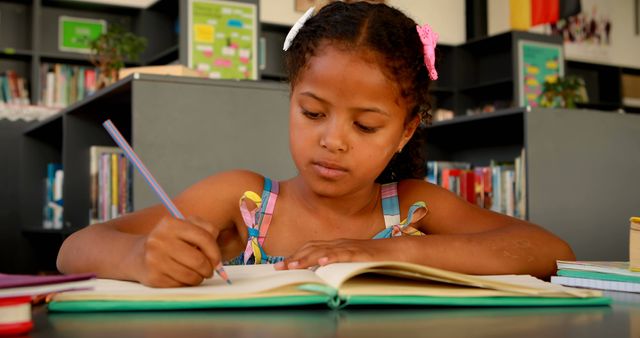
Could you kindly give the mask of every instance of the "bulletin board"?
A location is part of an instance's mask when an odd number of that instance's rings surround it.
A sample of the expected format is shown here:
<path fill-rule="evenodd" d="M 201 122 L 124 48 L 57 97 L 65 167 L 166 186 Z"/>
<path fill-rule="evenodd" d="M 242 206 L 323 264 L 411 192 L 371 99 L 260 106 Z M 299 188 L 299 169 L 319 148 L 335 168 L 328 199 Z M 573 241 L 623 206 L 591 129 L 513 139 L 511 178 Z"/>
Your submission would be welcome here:
<path fill-rule="evenodd" d="M 248 3 L 214 0 L 189 0 L 188 11 L 188 66 L 211 78 L 222 79 L 250 79 L 254 80 L 258 79 L 257 66 L 257 5 Z"/>
<path fill-rule="evenodd" d="M 58 19 L 58 47 L 59 51 L 82 53 L 86 54 L 91 52 L 90 45 L 91 41 L 95 40 L 102 34 L 106 32 L 107 26 L 107 22 L 103 20 L 80 18 L 65 16 L 60 16 Z"/>
<path fill-rule="evenodd" d="M 520 40 L 518 43 L 518 88 L 519 106 L 528 106 L 535 107 L 539 106 L 539 102 L 543 87 L 544 81 L 551 81 L 564 76 L 564 60 L 563 45 L 557 44 Z"/>

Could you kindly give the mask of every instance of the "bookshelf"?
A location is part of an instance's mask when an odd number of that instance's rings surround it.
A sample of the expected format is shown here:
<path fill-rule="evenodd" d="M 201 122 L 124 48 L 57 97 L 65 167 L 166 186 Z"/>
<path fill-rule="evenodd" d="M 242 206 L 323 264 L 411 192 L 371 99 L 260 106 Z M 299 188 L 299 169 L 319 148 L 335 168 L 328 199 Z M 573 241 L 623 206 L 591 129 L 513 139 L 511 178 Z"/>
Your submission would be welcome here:
<path fill-rule="evenodd" d="M 493 36 L 470 40 L 460 45 L 455 46 L 448 54 L 451 64 L 441 67 L 443 71 L 443 77 L 450 77 L 449 83 L 453 90 L 452 99 L 455 116 L 467 115 L 470 110 L 479 110 L 488 105 L 497 110 L 511 108 L 517 106 L 519 101 L 518 85 L 519 81 L 518 66 L 518 42 L 523 41 L 561 45 L 562 40 L 557 37 L 518 31 L 512 31 Z"/>
<path fill-rule="evenodd" d="M 635 179 L 640 157 L 632 155 L 640 148 L 640 114 L 615 114 L 592 110 L 542 109 L 513 108 L 482 115 L 458 117 L 451 120 L 434 123 L 427 131 L 426 155 L 428 160 L 463 161 L 480 166 L 488 165 L 491 159 L 499 161 L 512 161 L 524 147 L 526 154 L 527 206 L 528 220 L 543 226 L 569 242 L 580 260 L 628 260 L 628 218 L 637 214 L 637 192 L 640 187 L 640 181 Z"/>
<path fill-rule="evenodd" d="M 110 118 L 136 150 L 149 169 L 163 186 L 169 195 L 174 196 L 193 183 L 215 172 L 237 168 L 248 168 L 281 179 L 294 174 L 295 169 L 288 153 L 288 135 L 285 131 L 288 118 L 288 87 L 284 84 L 260 81 L 242 82 L 140 74 L 134 74 L 82 101 L 70 106 L 55 116 L 27 127 L 22 136 L 21 179 L 21 222 L 23 231 L 29 233 L 66 235 L 87 225 L 90 205 L 89 147 L 93 145 L 115 146 L 101 124 L 105 120 Z M 65 200 L 64 229 L 42 231 L 42 214 L 36 211 L 42 209 L 44 168 L 47 162 L 62 162 L 65 172 L 63 191 Z M 139 174 L 134 173 L 134 209 L 139 209 L 158 203 L 156 197 Z M 269 151 L 256 153 L 256 147 L 266 147 Z M 269 138 L 270 144 L 264 145 L 263 140 Z"/>
<path fill-rule="evenodd" d="M 589 99 L 589 103 L 579 103 L 578 106 L 581 107 L 609 111 L 624 111 L 630 113 L 640 113 L 640 107 L 625 105 L 623 101 L 623 92 L 621 78 L 626 74 L 640 76 L 640 70 L 631 68 L 608 65 L 590 63 L 578 61 L 567 61 L 567 74 L 578 76 L 585 80 L 586 88 Z"/>
<path fill-rule="evenodd" d="M 470 109 L 476 109 L 488 104 L 494 106 L 497 111 L 517 107 L 519 99 L 518 84 L 517 45 L 522 40 L 560 45 L 563 41 L 557 37 L 519 31 L 512 31 L 488 37 L 471 40 L 456 46 L 439 45 L 437 59 L 440 78 L 433 86 L 432 93 L 435 102 L 434 107 L 452 110 L 456 116 L 465 116 Z M 589 102 L 578 104 L 579 108 L 609 111 L 623 111 L 629 113 L 640 113 L 640 108 L 623 104 L 622 75 L 640 75 L 640 69 L 598 64 L 566 59 L 565 75 L 576 75 L 585 79 Z"/>
<path fill-rule="evenodd" d="M 146 9 L 138 9 L 99 4 L 54 0 L 0 0 L 0 73 L 9 70 L 14 70 L 27 80 L 31 103 L 38 104 L 43 81 L 40 76 L 41 65 L 45 63 L 58 63 L 76 66 L 91 66 L 87 54 L 58 51 L 58 18 L 63 15 L 81 18 L 106 20 L 108 24 L 117 23 L 126 29 L 146 38 L 149 44 L 137 62 L 128 61 L 126 66 L 162 65 L 172 63 L 186 64 L 187 34 L 188 30 L 186 16 L 187 0 L 160 0 Z M 262 41 L 264 63 L 259 71 L 260 79 L 281 80 L 284 76 L 282 58 L 279 52 L 289 27 L 279 25 L 265 24 L 263 28 L 258 24 L 259 35 Z M 242 0 L 250 2 L 257 4 L 257 0 Z"/>

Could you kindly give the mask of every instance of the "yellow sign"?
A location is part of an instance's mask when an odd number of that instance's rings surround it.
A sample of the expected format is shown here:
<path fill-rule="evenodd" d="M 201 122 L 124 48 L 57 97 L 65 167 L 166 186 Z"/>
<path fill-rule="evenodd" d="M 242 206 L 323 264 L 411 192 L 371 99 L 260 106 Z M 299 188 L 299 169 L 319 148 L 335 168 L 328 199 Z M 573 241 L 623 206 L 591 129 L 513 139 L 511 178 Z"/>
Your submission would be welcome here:
<path fill-rule="evenodd" d="M 194 24 L 194 39 L 196 42 L 207 43 L 214 43 L 215 39 L 215 30 L 214 26 L 206 24 Z"/>

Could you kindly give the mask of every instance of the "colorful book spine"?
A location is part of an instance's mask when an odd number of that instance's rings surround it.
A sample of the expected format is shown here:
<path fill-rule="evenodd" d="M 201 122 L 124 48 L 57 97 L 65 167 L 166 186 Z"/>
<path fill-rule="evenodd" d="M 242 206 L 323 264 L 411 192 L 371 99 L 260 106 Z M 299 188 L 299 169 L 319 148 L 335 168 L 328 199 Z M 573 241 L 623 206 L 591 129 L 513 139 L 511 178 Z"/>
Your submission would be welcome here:
<path fill-rule="evenodd" d="M 96 90 L 96 83 L 95 78 L 97 70 L 93 68 L 82 66 L 75 66 L 64 64 L 43 63 L 40 70 L 40 77 L 42 85 L 40 93 L 39 102 L 46 106 L 62 108 L 81 100 L 93 94 Z"/>
<path fill-rule="evenodd" d="M 430 183 L 438 185 L 456 194 L 468 202 L 490 210 L 526 220 L 526 168 L 523 149 L 520 155 L 512 162 L 499 162 L 491 161 L 490 166 L 473 166 L 469 163 L 463 162 L 439 161 L 427 161 L 426 165 L 427 173 L 425 180 Z"/>
<path fill-rule="evenodd" d="M 90 149 L 90 175 L 92 184 L 91 193 L 91 208 L 89 214 L 90 223 L 96 223 L 106 221 L 118 217 L 131 211 L 131 178 L 132 172 L 129 163 L 124 156 L 121 149 L 117 147 L 105 146 L 92 146 Z"/>
<path fill-rule="evenodd" d="M 43 228 L 48 229 L 61 229 L 63 224 L 63 194 L 62 189 L 64 176 L 62 166 L 60 163 L 48 163 L 46 169 L 46 176 L 44 180 L 44 188 L 43 219 Z"/>

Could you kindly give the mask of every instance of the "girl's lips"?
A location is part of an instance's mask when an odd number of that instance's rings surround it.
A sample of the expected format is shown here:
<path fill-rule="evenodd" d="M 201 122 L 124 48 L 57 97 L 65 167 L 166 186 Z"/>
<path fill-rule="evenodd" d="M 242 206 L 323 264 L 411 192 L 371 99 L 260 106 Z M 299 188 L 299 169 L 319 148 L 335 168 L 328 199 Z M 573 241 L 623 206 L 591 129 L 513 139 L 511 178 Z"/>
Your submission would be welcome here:
<path fill-rule="evenodd" d="M 337 179 L 347 174 L 347 169 L 338 165 L 333 164 L 324 162 L 313 162 L 312 167 L 316 173 L 320 176 L 324 178 L 331 179 Z"/>

